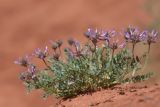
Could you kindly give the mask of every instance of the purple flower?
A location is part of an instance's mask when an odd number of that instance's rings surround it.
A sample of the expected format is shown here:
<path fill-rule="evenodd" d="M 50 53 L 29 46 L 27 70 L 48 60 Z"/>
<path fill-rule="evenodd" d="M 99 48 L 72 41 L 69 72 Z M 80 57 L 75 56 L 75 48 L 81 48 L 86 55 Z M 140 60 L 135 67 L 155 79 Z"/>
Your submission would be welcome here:
<path fill-rule="evenodd" d="M 77 57 L 82 56 L 82 51 L 81 46 L 79 41 L 75 40 L 74 41 L 74 45 L 76 49 L 75 51 L 72 51 L 73 55 Z"/>
<path fill-rule="evenodd" d="M 37 70 L 35 65 L 31 64 L 28 66 L 28 72 L 30 72 L 33 76 L 35 74 Z"/>
<path fill-rule="evenodd" d="M 116 31 L 114 30 L 106 31 L 100 30 L 102 31 L 95 29 L 95 30 L 91 28 L 88 28 L 87 33 L 86 31 L 85 36 L 91 40 L 93 44 L 95 44 L 96 46 L 97 42 L 101 41 L 99 40 L 106 41 L 107 44 L 109 44 L 111 38 L 115 36 L 116 35 Z"/>
<path fill-rule="evenodd" d="M 63 43 L 64 42 L 60 40 L 54 41 L 50 40 L 52 41 L 50 41 L 52 45 L 52 49 L 56 50 L 56 49 L 61 47 Z"/>
<path fill-rule="evenodd" d="M 65 48 L 65 50 L 64 50 L 67 54 L 69 58 L 73 58 L 82 56 L 83 54 L 82 50 L 77 49 L 79 50 L 76 49 L 74 52 L 73 50 L 69 48 Z"/>
<path fill-rule="evenodd" d="M 27 67 L 29 64 L 29 56 L 24 56 L 26 57 L 20 57 L 18 60 L 14 61 L 14 63 L 22 66 Z"/>
<path fill-rule="evenodd" d="M 117 33 L 114 29 L 112 30 L 111 30 L 108 32 L 109 34 L 110 39 L 111 37 L 115 37 L 117 34 Z"/>
<path fill-rule="evenodd" d="M 113 43 L 108 45 L 110 48 L 114 50 L 120 48 L 125 48 L 126 46 L 126 42 L 122 42 L 119 46 L 118 41 L 118 40 L 114 41 L 113 42 Z"/>
<path fill-rule="evenodd" d="M 76 49 L 76 51 L 81 51 L 81 49 L 80 42 L 76 40 L 71 38 L 71 39 L 68 40 L 69 45 L 74 46 Z"/>
<path fill-rule="evenodd" d="M 150 31 L 152 32 L 147 32 L 147 36 L 146 40 L 147 38 L 147 42 L 150 46 L 151 43 L 156 43 L 156 42 L 158 38 L 158 32 L 154 30 Z"/>
<path fill-rule="evenodd" d="M 48 47 L 46 46 L 44 51 L 43 51 L 40 49 L 39 48 L 34 51 L 36 52 L 32 55 L 34 55 L 39 58 L 41 59 L 45 59 L 47 57 L 48 51 Z"/>
<path fill-rule="evenodd" d="M 58 43 L 53 41 L 50 41 L 52 46 L 52 49 L 55 50 L 59 47 Z"/>
<path fill-rule="evenodd" d="M 100 33 L 96 28 L 95 30 L 91 28 L 88 28 L 86 33 L 85 31 L 85 36 L 91 40 L 93 44 L 97 44 L 98 40 L 99 35 L 100 37 Z"/>
<path fill-rule="evenodd" d="M 109 47 L 110 48 L 114 50 L 118 48 L 118 39 L 117 41 L 113 41 L 113 43 L 108 45 Z"/>
<path fill-rule="evenodd" d="M 72 46 L 75 44 L 75 40 L 73 38 L 69 38 L 71 39 L 68 39 L 68 44 Z"/>
<path fill-rule="evenodd" d="M 75 41 L 75 45 L 76 51 L 81 51 L 81 49 L 80 42 L 76 40 Z"/>
<path fill-rule="evenodd" d="M 97 33 L 98 35 L 98 30 L 97 29 L 95 30 L 91 28 L 89 28 L 88 28 L 86 33 L 85 31 L 85 36 L 88 38 L 92 39 L 96 39 Z"/>
<path fill-rule="evenodd" d="M 60 57 L 60 54 L 58 53 L 54 53 L 53 55 L 53 59 L 57 60 L 58 61 Z"/>
<path fill-rule="evenodd" d="M 31 64 L 29 64 L 28 67 L 28 71 L 22 72 L 20 75 L 20 79 L 23 81 L 29 81 L 35 79 L 36 75 L 35 74 L 37 70 L 35 65 Z"/>
<path fill-rule="evenodd" d="M 61 47 L 63 43 L 63 41 L 62 40 L 59 40 L 55 42 L 58 44 L 58 47 Z"/>
<path fill-rule="evenodd" d="M 70 60 L 70 58 L 74 58 L 74 56 L 73 51 L 69 48 L 65 48 L 64 51 L 64 53 L 65 51 L 68 56 Z"/>
<path fill-rule="evenodd" d="M 110 37 L 109 32 L 102 31 L 101 34 L 98 39 L 101 40 L 103 40 L 109 43 L 110 39 Z"/>
<path fill-rule="evenodd" d="M 116 36 L 116 31 L 115 30 L 111 30 L 109 31 L 104 31 L 100 32 L 99 40 L 105 40 L 107 44 L 107 46 L 110 42 L 110 40 L 111 38 Z"/>
<path fill-rule="evenodd" d="M 33 76 L 31 72 L 25 71 L 27 72 L 22 72 L 20 75 L 20 80 L 27 82 L 32 80 Z"/>
<path fill-rule="evenodd" d="M 118 48 L 125 48 L 126 46 L 126 42 L 124 42 L 118 46 L 120 47 Z"/>
<path fill-rule="evenodd" d="M 34 75 L 36 74 L 30 71 L 26 71 L 21 73 L 20 74 L 20 80 L 27 82 L 34 81 L 38 80 L 37 79 L 36 75 Z"/>
<path fill-rule="evenodd" d="M 144 41 L 144 40 L 146 36 L 146 32 L 143 32 L 141 33 L 138 28 L 133 27 L 129 26 L 129 28 L 127 28 L 126 32 L 125 30 L 125 35 L 124 35 L 127 42 L 129 42 L 134 43 L 134 44 L 139 42 Z"/>

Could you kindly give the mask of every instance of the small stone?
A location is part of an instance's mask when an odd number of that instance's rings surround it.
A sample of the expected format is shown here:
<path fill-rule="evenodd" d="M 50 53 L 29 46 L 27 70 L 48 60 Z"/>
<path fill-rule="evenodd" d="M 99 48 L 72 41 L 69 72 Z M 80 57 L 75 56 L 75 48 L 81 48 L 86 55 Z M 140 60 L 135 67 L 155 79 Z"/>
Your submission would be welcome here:
<path fill-rule="evenodd" d="M 96 106 L 100 104 L 100 102 L 94 102 L 96 103 L 91 103 L 90 106 Z"/>
<path fill-rule="evenodd" d="M 138 90 L 134 89 L 131 89 L 130 92 L 136 92 Z"/>
<path fill-rule="evenodd" d="M 120 91 L 119 94 L 121 95 L 125 95 L 125 92 L 124 91 Z"/>
<path fill-rule="evenodd" d="M 160 84 L 156 83 L 155 82 L 155 86 L 158 86 Z"/>
<path fill-rule="evenodd" d="M 144 88 L 148 88 L 145 84 Z"/>
<path fill-rule="evenodd" d="M 144 99 L 140 99 L 137 101 L 141 102 L 144 102 Z"/>

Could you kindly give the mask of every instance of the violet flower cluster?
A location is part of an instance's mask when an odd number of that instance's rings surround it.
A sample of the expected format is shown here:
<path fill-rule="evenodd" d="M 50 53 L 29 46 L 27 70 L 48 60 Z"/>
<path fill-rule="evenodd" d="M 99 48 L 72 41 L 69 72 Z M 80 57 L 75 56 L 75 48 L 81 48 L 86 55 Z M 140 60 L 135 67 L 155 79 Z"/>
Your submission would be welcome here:
<path fill-rule="evenodd" d="M 132 43 L 133 47 L 132 50 L 132 54 L 134 54 L 134 49 L 136 44 L 140 42 L 144 42 L 149 45 L 148 53 L 150 50 L 150 46 L 152 43 L 156 43 L 156 42 L 158 38 L 158 32 L 154 30 L 153 30 L 150 32 L 146 30 L 141 32 L 138 28 L 129 26 L 123 34 L 124 34 L 125 42 L 123 42 L 120 44 L 117 42 L 120 40 L 112 40 L 110 39 L 117 37 L 115 36 L 119 36 L 117 32 L 114 30 L 106 31 L 90 28 L 88 28 L 86 32 L 83 34 L 93 43 L 94 47 L 94 50 L 91 46 L 90 49 L 91 53 L 92 52 L 96 50 L 97 44 L 102 41 L 102 42 L 105 41 L 105 46 L 108 46 L 111 50 L 112 48 L 113 52 L 112 55 L 116 49 L 121 48 L 125 48 L 126 44 L 126 42 Z M 67 52 L 72 58 L 75 57 L 79 57 L 84 55 L 87 54 L 83 52 L 83 49 L 81 49 L 80 42 L 77 40 L 71 38 L 71 39 L 68 40 L 68 44 L 76 49 L 74 50 L 70 48 L 65 48 L 65 52 Z M 35 65 L 31 63 L 30 64 L 30 60 L 29 56 L 25 56 L 25 57 L 17 59 L 14 63 L 28 68 L 28 72 L 33 76 L 34 76 L 37 70 Z M 61 49 L 60 49 L 63 43 L 63 41 L 59 40 L 57 41 L 51 41 L 51 46 L 53 50 L 52 58 L 56 60 L 59 60 L 61 53 Z M 46 66 L 50 69 L 50 67 L 45 60 L 46 57 L 48 57 L 48 47 L 46 46 L 44 50 L 39 49 L 41 48 L 36 49 L 34 53 L 32 55 L 42 60 Z"/>
<path fill-rule="evenodd" d="M 140 42 L 144 42 L 147 43 L 149 48 L 148 49 L 148 54 L 150 52 L 150 48 L 151 44 L 156 42 L 158 39 L 158 32 L 153 30 L 151 32 L 146 30 L 141 32 L 138 28 L 129 26 L 125 32 L 124 37 L 125 35 L 126 42 L 128 42 L 132 43 L 132 52 L 133 56 L 134 54 L 135 45 Z"/>
<path fill-rule="evenodd" d="M 139 57 L 135 56 L 135 48 L 138 43 L 143 43 L 148 45 L 148 49 L 147 54 L 149 54 L 152 43 L 156 43 L 158 39 L 158 32 L 154 30 L 150 31 L 146 30 L 142 31 L 135 27 L 129 26 L 125 31 L 120 33 L 115 30 L 101 30 L 90 28 L 89 27 L 84 34 L 88 41 L 83 47 L 81 42 L 77 40 L 72 38 L 68 39 L 69 47 L 64 47 L 64 52 L 66 55 L 66 57 L 63 56 L 62 50 L 63 40 L 51 41 L 51 48 L 52 50 L 49 54 L 49 50 L 47 45 L 44 50 L 39 48 L 34 51 L 30 56 L 21 57 L 14 63 L 22 66 L 26 68 L 26 71 L 20 74 L 20 79 L 30 85 L 35 85 L 35 87 L 40 87 L 48 93 L 52 92 L 61 96 L 66 97 L 76 95 L 80 92 L 91 90 L 94 90 L 100 88 L 107 87 L 116 83 L 120 83 L 128 79 L 125 78 L 126 74 L 131 73 L 128 71 L 138 71 L 140 63 L 139 62 Z M 43 69 L 39 69 L 37 65 L 31 62 L 31 58 L 35 58 L 34 57 L 39 59 L 43 62 L 46 67 Z M 51 71 L 54 75 L 54 77 L 50 76 L 50 74 L 43 74 L 43 71 Z M 132 46 L 131 50 L 126 48 L 126 46 L 128 43 Z M 138 76 L 141 78 L 145 78 L 149 75 L 142 76 Z M 136 79 L 139 77 L 133 77 L 132 75 L 131 79 Z M 124 39 L 120 40 L 122 35 Z M 77 87 L 73 87 L 72 85 L 73 84 Z M 45 81 L 40 80 L 43 78 Z M 46 83 L 40 83 L 44 81 Z M 49 78 L 47 81 L 45 79 Z M 128 52 L 131 51 L 131 54 Z M 117 53 L 114 52 L 117 51 Z"/>
<path fill-rule="evenodd" d="M 20 58 L 14 62 L 14 63 L 22 66 L 27 68 L 27 71 L 26 72 L 22 72 L 20 76 L 20 79 L 24 81 L 26 81 L 30 80 L 34 78 L 37 70 L 36 66 L 30 62 L 30 57 L 28 56 L 24 56 L 26 57 Z"/>

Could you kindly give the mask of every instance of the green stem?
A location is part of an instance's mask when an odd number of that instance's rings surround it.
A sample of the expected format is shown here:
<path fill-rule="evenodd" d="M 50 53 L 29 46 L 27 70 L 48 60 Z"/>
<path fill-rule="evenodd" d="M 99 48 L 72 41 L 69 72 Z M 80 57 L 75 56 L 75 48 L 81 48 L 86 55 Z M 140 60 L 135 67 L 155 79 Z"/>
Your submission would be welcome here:
<path fill-rule="evenodd" d="M 112 49 L 111 62 L 114 56 L 115 49 Z"/>
<path fill-rule="evenodd" d="M 151 44 L 149 44 L 148 47 L 148 51 L 147 55 L 145 59 L 144 65 L 142 69 L 142 72 L 144 72 L 144 70 L 146 67 L 148 63 L 150 50 L 151 46 Z"/>
<path fill-rule="evenodd" d="M 110 69 L 109 69 L 112 75 L 113 70 L 112 72 L 113 68 L 113 63 L 114 51 L 116 50 L 112 49 L 111 58 L 110 65 Z M 109 73 L 109 75 L 110 75 L 110 74 Z"/>
<path fill-rule="evenodd" d="M 102 70 L 103 70 L 105 63 L 106 60 L 105 59 L 103 56 L 103 51 L 104 53 L 105 48 L 102 48 L 101 58 L 102 62 Z"/>

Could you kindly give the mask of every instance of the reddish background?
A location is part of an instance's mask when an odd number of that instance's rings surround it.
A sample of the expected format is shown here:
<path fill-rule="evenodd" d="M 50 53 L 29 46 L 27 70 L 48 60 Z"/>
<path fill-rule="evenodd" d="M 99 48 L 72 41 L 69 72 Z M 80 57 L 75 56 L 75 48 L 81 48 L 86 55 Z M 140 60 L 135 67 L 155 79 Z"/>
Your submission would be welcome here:
<path fill-rule="evenodd" d="M 75 37 L 79 39 L 84 40 L 83 33 L 89 26 L 106 29 L 115 28 L 119 30 L 128 26 L 129 25 L 135 25 L 141 28 L 146 28 L 152 20 L 152 17 L 145 11 L 144 6 L 144 0 L 0 0 L 0 107 L 50 107 L 54 105 L 56 101 L 53 97 L 50 97 L 49 100 L 44 100 L 40 97 L 42 93 L 41 91 L 32 92 L 32 94 L 27 94 L 25 89 L 18 77 L 21 68 L 20 68 L 12 63 L 18 56 L 23 56 L 27 53 L 31 53 L 35 48 L 39 47 L 43 47 L 48 44 L 48 42 L 51 38 L 52 40 L 59 39 L 65 39 L 69 37 Z M 151 70 L 158 71 L 160 67 L 158 66 L 160 61 L 159 52 L 159 44 L 153 48 L 150 65 L 147 70 Z M 153 81 L 159 81 L 158 76 L 157 76 L 150 80 Z"/>

